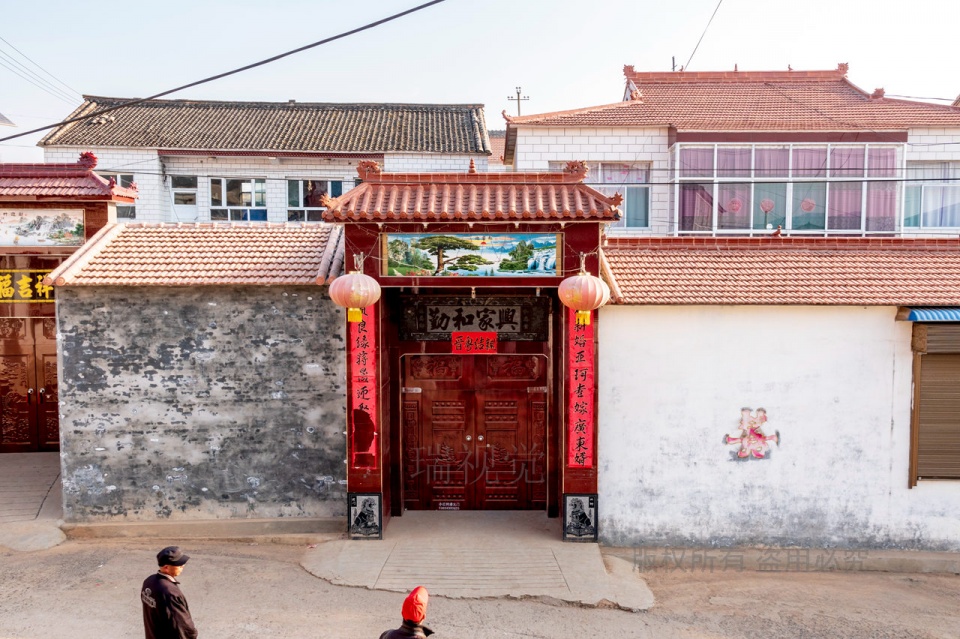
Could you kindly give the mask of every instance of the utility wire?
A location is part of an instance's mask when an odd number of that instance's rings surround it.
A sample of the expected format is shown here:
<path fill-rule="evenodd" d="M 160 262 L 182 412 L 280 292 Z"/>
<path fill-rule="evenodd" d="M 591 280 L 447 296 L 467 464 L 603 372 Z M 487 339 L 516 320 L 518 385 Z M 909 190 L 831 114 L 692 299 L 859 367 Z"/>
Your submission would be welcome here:
<path fill-rule="evenodd" d="M 7 40 L 0 36 L 0 40 L 8 45 L 23 57 L 60 84 L 78 96 L 82 97 L 82 94 L 60 80 L 37 63 Z"/>
<path fill-rule="evenodd" d="M 701 43 L 709 28 L 713 20 L 723 1 L 724 0 L 719 0 L 719 1 L 699 40 L 686 64 L 683 68 L 683 70 L 687 70 L 689 66 L 692 59 Z"/>
<path fill-rule="evenodd" d="M 49 94 L 69 104 L 74 104 L 78 101 L 76 99 L 68 98 L 47 88 L 21 72 L 14 67 L 10 66 L 1 59 L 0 60 L 0 65 L 31 84 Z"/>
<path fill-rule="evenodd" d="M 78 94 L 75 96 L 48 81 L 10 54 L 0 49 L 0 55 L 8 61 L 18 67 L 36 81 L 48 88 L 51 91 L 72 101 L 81 101 L 82 97 Z"/>
<path fill-rule="evenodd" d="M 93 112 L 88 114 L 67 119 L 60 122 L 27 131 L 14 135 L 0 138 L 2 142 L 64 125 L 98 116 L 109 112 L 155 99 L 189 88 L 203 84 L 270 63 L 283 58 L 378 26 L 440 3 L 447 0 L 431 0 L 431 1 L 371 23 L 263 60 L 229 71 L 200 80 L 144 98 L 134 99 L 115 106 Z"/>

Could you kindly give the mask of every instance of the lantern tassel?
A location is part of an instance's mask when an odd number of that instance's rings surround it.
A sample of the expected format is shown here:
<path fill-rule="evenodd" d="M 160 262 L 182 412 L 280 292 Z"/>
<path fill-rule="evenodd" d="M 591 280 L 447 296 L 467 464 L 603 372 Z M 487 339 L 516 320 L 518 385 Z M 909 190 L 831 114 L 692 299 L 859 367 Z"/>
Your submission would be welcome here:
<path fill-rule="evenodd" d="M 358 308 L 348 308 L 347 319 L 348 323 L 358 323 L 363 321 L 363 313 L 362 309 Z"/>
<path fill-rule="evenodd" d="M 578 310 L 576 313 L 576 324 L 581 325 L 590 325 L 591 321 L 592 311 L 586 310 Z"/>

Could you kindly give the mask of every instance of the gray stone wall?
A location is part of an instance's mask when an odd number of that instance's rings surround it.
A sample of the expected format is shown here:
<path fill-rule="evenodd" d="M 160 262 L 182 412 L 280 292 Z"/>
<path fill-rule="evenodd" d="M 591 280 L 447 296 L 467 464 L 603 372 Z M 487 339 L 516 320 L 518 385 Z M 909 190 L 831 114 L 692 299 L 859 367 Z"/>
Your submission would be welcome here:
<path fill-rule="evenodd" d="M 326 287 L 221 287 L 171 288 L 147 287 L 60 288 L 56 293 L 59 329 L 61 442 L 65 520 L 75 522 L 131 520 L 345 516 L 345 355 L 342 310 L 329 299 Z"/>

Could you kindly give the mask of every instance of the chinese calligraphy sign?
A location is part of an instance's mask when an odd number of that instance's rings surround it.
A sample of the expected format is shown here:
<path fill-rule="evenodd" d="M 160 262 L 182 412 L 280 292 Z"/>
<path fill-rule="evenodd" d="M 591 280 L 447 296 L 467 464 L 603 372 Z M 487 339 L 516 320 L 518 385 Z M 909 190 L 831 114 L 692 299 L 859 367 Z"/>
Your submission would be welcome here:
<path fill-rule="evenodd" d="M 371 306 L 363 309 L 363 321 L 349 324 L 349 333 L 348 356 L 350 360 L 349 416 L 351 431 L 351 467 L 357 469 L 376 469 L 378 465 L 378 413 L 377 356 L 374 325 L 372 320 L 375 316 L 375 307 Z"/>
<path fill-rule="evenodd" d="M 54 288 L 43 284 L 43 280 L 51 272 L 47 270 L 0 270 L 0 303 L 9 303 L 42 302 L 50 303 L 55 302 Z"/>
<path fill-rule="evenodd" d="M 567 408 L 567 467 L 572 468 L 593 468 L 595 453 L 593 444 L 594 440 L 595 408 L 594 323 L 583 325 L 576 323 L 576 311 L 566 308 L 567 322 L 567 380 L 569 401 Z"/>
<path fill-rule="evenodd" d="M 549 319 L 549 299 L 545 297 L 509 297 L 471 298 L 411 296 L 403 299 L 403 315 L 400 328 L 400 340 L 433 341 L 451 341 L 454 332 L 491 332 L 496 334 L 498 341 L 546 341 Z"/>
<path fill-rule="evenodd" d="M 484 354 L 497 353 L 497 333 L 492 331 L 490 332 L 453 332 L 451 342 L 452 348 L 451 352 L 458 354 Z"/>

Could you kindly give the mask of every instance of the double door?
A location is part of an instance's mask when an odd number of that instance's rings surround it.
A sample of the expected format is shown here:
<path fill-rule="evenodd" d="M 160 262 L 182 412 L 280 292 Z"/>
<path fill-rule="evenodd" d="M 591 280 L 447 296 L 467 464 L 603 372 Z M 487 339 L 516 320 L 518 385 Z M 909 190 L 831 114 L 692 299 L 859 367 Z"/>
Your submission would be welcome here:
<path fill-rule="evenodd" d="M 0 452 L 59 451 L 59 432 L 57 378 L 56 321 L 52 318 L 0 318 Z"/>
<path fill-rule="evenodd" d="M 546 507 L 547 358 L 542 355 L 408 355 L 403 358 L 404 381 L 402 391 L 402 439 L 405 507 L 411 509 L 452 510 L 497 509 L 536 509 Z"/>

